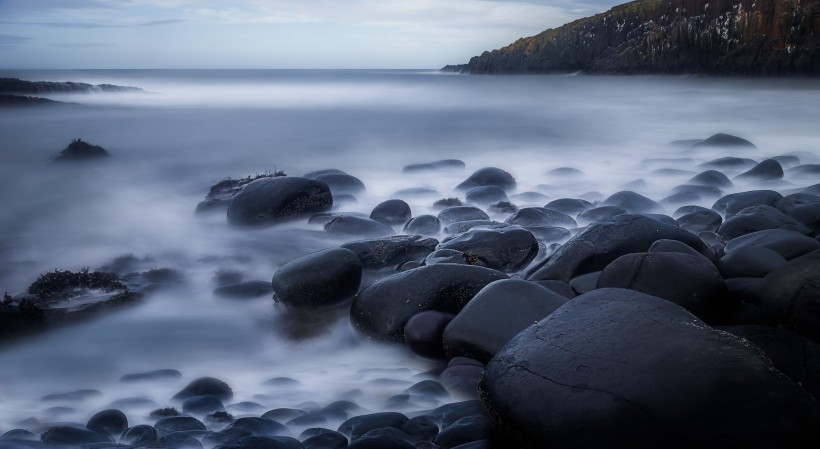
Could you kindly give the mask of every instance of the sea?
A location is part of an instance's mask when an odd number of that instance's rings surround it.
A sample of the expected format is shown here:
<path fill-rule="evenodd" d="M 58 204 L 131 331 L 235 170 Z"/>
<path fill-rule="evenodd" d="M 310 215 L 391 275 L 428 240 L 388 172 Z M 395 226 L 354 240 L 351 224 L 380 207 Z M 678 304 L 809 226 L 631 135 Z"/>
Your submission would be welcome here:
<path fill-rule="evenodd" d="M 264 409 L 321 407 L 339 399 L 350 399 L 367 411 L 423 409 L 440 404 L 399 404 L 389 399 L 414 382 L 434 378 L 441 365 L 416 356 L 402 346 L 375 342 L 356 333 L 346 318 L 328 321 L 292 317 L 269 297 L 234 301 L 212 295 L 218 273 L 235 272 L 247 280 L 268 280 L 281 265 L 299 256 L 344 243 L 303 220 L 263 229 L 241 229 L 228 225 L 224 212 L 195 215 L 195 208 L 215 182 L 278 171 L 294 176 L 335 167 L 359 178 L 367 188 L 356 200 L 337 203 L 333 210 L 368 214 L 379 202 L 397 197 L 409 202 L 414 216 L 438 213 L 433 204 L 437 199 L 465 196 L 453 188 L 480 167 L 499 167 L 517 178 L 517 193 L 538 192 L 551 199 L 580 197 L 597 202 L 620 190 L 632 190 L 660 202 L 675 187 L 705 169 L 698 165 L 725 155 L 760 160 L 783 155 L 783 167 L 820 162 L 820 80 L 725 78 L 682 76 L 587 76 L 581 75 L 483 76 L 445 74 L 432 70 L 0 70 L 0 76 L 36 81 L 66 81 L 140 87 L 144 92 L 45 95 L 65 106 L 0 108 L 0 289 L 16 297 L 42 274 L 55 270 L 99 269 L 122 255 L 134 258 L 142 269 L 169 268 L 179 272 L 183 281 L 152 293 L 137 304 L 73 325 L 0 345 L 0 434 L 17 427 L 39 432 L 55 423 L 84 423 L 94 413 L 113 406 L 125 411 L 131 424 L 151 423 L 150 410 L 175 405 L 169 398 L 191 380 L 203 376 L 219 377 L 234 389 L 233 403 L 254 402 Z M 112 156 L 91 164 L 57 164 L 53 159 L 76 138 L 104 147 Z M 720 132 L 748 138 L 757 148 L 728 149 L 696 148 L 675 141 L 706 138 Z M 760 185 L 739 183 L 725 192 L 764 188 L 787 192 L 820 182 L 816 179 L 790 176 Z M 404 165 L 459 158 L 467 167 L 463 170 L 403 173 Z M 179 370 L 180 379 L 122 383 L 121 376 L 163 369 Z M 49 395 L 96 389 L 98 393 L 67 402 L 42 399 Z M 296 338 L 283 328 L 311 328 L 307 335 Z M 396 195 L 397 191 L 421 187 L 429 193 Z M 698 205 L 710 207 L 716 198 L 704 198 Z M 296 382 L 266 382 L 280 376 Z M 518 206 L 544 206 L 521 200 Z M 665 203 L 669 216 L 678 207 Z"/>

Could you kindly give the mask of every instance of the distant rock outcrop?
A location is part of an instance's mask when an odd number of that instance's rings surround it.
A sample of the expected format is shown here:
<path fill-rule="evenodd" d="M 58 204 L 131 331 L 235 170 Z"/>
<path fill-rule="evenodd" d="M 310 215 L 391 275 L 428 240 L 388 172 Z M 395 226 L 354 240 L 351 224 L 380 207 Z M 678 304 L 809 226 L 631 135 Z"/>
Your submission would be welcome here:
<path fill-rule="evenodd" d="M 25 95 L 39 95 L 61 93 L 98 93 L 102 92 L 109 93 L 136 92 L 143 92 L 141 88 L 105 84 L 93 85 L 84 83 L 68 82 L 51 82 L 39 81 L 35 82 L 17 79 L 18 78 L 0 78 L 0 94 Z"/>
<path fill-rule="evenodd" d="M 109 156 L 109 153 L 103 148 L 99 146 L 90 144 L 78 138 L 72 141 L 54 160 L 59 162 L 70 161 L 78 161 L 104 158 Z"/>
<path fill-rule="evenodd" d="M 644 74 L 708 74 L 770 76 L 779 75 L 820 75 L 820 0 L 637 0 L 617 6 L 604 13 L 575 21 L 558 28 L 547 30 L 535 36 L 520 39 L 505 47 L 474 57 L 465 65 L 446 66 L 442 71 L 479 74 L 546 73 L 564 72 Z"/>

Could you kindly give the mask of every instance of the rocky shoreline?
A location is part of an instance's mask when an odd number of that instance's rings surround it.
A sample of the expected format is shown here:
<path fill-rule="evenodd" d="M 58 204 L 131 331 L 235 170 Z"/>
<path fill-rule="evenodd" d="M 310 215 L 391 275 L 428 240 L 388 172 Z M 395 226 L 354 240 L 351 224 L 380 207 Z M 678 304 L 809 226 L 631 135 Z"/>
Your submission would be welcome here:
<path fill-rule="evenodd" d="M 646 197 L 632 190 L 549 200 L 539 192 L 518 192 L 514 174 L 493 166 L 477 170 L 456 187 L 457 197 L 436 200 L 438 214 L 414 215 L 406 200 L 421 189 L 400 192 L 376 206 L 370 214 L 346 213 L 331 207 L 351 201 L 367 187 L 357 177 L 333 168 L 290 177 L 279 171 L 216 183 L 196 210 L 197 215 L 224 216 L 225 224 L 240 231 L 272 228 L 305 221 L 342 244 L 298 257 L 280 266 L 268 280 L 245 280 L 240 273 L 222 273 L 213 295 L 233 299 L 272 297 L 291 327 L 322 327 L 345 319 L 366 339 L 404 346 L 436 366 L 409 385 L 391 376 L 387 366 L 376 382 L 391 392 L 382 409 L 368 408 L 361 399 L 364 392 L 341 395 L 329 403 L 296 406 L 260 393 L 267 388 L 286 390 L 299 385 L 299 379 L 276 377 L 259 386 L 258 402 L 232 403 L 233 389 L 219 378 L 199 378 L 161 402 L 112 404 L 84 423 L 26 419 L 15 429 L 1 429 L 0 448 L 340 448 L 458 449 L 571 447 L 815 447 L 820 439 L 820 336 L 817 307 L 820 296 L 820 167 L 791 153 L 758 160 L 747 157 L 755 145 L 739 137 L 721 134 L 672 144 L 681 150 L 681 159 L 643 161 L 659 170 L 692 169 L 689 181 Z M 0 317 L 34 333 L 67 301 L 98 314 L 186 280 L 172 269 L 139 270 L 144 261 L 126 255 L 94 271 L 45 273 L 22 295 L 4 298 Z M 441 160 L 406 166 L 402 172 L 433 172 L 462 178 L 463 161 Z M 175 385 L 184 375 L 171 369 L 131 374 L 120 381 Z M 68 406 L 102 394 L 95 389 L 52 394 L 42 400 Z M 564 167 L 549 174 L 570 183 L 582 168 Z M 723 152 L 727 157 L 700 161 L 698 151 L 706 148 Z M 147 417 L 134 410 L 155 406 Z"/>
<path fill-rule="evenodd" d="M 107 93 L 144 93 L 143 89 L 137 87 L 121 86 L 109 84 L 94 85 L 85 83 L 69 82 L 28 81 L 15 78 L 6 78 L 0 77 L 0 107 L 49 106 L 62 105 L 67 103 L 50 99 L 45 97 L 56 94 L 84 94 Z"/>

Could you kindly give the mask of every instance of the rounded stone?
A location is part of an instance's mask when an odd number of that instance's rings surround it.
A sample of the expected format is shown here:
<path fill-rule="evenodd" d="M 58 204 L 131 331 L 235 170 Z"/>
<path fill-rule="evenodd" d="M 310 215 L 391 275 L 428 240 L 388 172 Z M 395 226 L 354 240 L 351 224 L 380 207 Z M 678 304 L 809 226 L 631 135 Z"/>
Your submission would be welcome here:
<path fill-rule="evenodd" d="M 795 220 L 791 218 L 772 206 L 764 205 L 757 205 L 748 207 L 739 211 L 735 214 L 725 220 L 716 232 L 728 240 L 759 231 L 779 229 L 780 230 L 795 231 L 802 234 L 809 234 L 810 230 Z"/>
<path fill-rule="evenodd" d="M 737 176 L 735 179 L 750 181 L 748 180 L 770 180 L 783 178 L 784 174 L 781 164 L 776 159 L 768 159 L 761 162 L 747 171 Z"/>
<path fill-rule="evenodd" d="M 443 345 L 442 339 L 442 335 L 447 324 L 453 319 L 454 315 L 450 313 L 428 310 L 413 315 L 408 321 L 404 329 L 404 338 L 407 345 L 414 353 L 423 357 L 434 359 L 443 359 L 446 355 Z"/>
<path fill-rule="evenodd" d="M 410 207 L 406 202 L 400 199 L 391 199 L 382 202 L 375 206 L 370 215 L 370 219 L 392 226 L 404 225 L 411 218 L 412 214 Z"/>
<path fill-rule="evenodd" d="M 173 396 L 174 400 L 183 401 L 191 397 L 208 395 L 213 396 L 221 400 L 230 400 L 233 396 L 232 389 L 224 382 L 218 379 L 210 377 L 202 377 L 191 382 L 184 388 Z"/>
<path fill-rule="evenodd" d="M 754 190 L 743 192 L 729 194 L 720 198 L 713 204 L 712 209 L 728 218 L 746 208 L 751 206 L 766 205 L 774 207 L 783 197 L 780 193 L 770 190 Z"/>
<path fill-rule="evenodd" d="M 493 167 L 485 167 L 474 172 L 469 178 L 458 185 L 455 189 L 462 190 L 467 190 L 479 186 L 494 185 L 506 191 L 510 191 L 516 188 L 516 182 L 513 176 L 509 173 L 501 169 Z"/>
<path fill-rule="evenodd" d="M 249 226 L 259 226 L 275 224 L 284 221 L 309 216 L 315 213 L 327 210 L 332 206 L 333 202 L 329 186 L 321 181 L 295 177 L 276 177 L 262 179 L 249 183 L 234 197 L 229 206 L 227 212 L 228 221 L 233 224 Z"/>
<path fill-rule="evenodd" d="M 430 215 L 420 215 L 409 220 L 405 225 L 403 229 L 404 231 L 412 234 L 429 235 L 433 235 L 438 234 L 441 229 L 441 222 L 436 216 Z"/>
<path fill-rule="evenodd" d="M 573 217 L 586 210 L 593 207 L 593 204 L 587 200 L 574 198 L 561 198 L 548 202 L 544 207 L 547 209 L 554 211 L 560 212 L 569 216 Z"/>
<path fill-rule="evenodd" d="M 351 215 L 342 214 L 333 218 L 324 225 L 324 229 L 327 234 L 334 237 L 345 238 L 350 238 L 385 237 L 394 235 L 396 233 L 391 226 L 378 221 L 367 218 Z"/>
<path fill-rule="evenodd" d="M 86 428 L 95 432 L 104 434 L 117 436 L 123 433 L 128 427 L 128 420 L 126 416 L 122 411 L 115 409 L 108 409 L 97 413 L 91 417 L 87 423 Z"/>
<path fill-rule="evenodd" d="M 366 186 L 356 177 L 343 172 L 341 173 L 324 173 L 314 176 L 312 179 L 326 183 L 330 188 L 333 195 L 342 195 L 347 194 L 354 195 L 364 191 Z"/>
<path fill-rule="evenodd" d="M 473 206 L 456 206 L 454 207 L 450 207 L 443 210 L 438 213 L 437 217 L 442 224 L 447 225 L 458 222 L 481 220 L 489 220 L 489 216 L 482 210 Z"/>
<path fill-rule="evenodd" d="M 488 185 L 482 186 L 473 187 L 465 193 L 465 198 L 467 202 L 481 204 L 485 205 L 509 200 L 504 190 L 500 187 L 493 185 Z"/>
<path fill-rule="evenodd" d="M 576 221 L 570 216 L 565 213 L 544 207 L 545 208 L 535 207 L 527 207 L 519 210 L 506 219 L 505 223 L 513 225 L 526 226 L 547 226 L 569 228 L 573 228 L 577 227 Z"/>
<path fill-rule="evenodd" d="M 439 244 L 438 249 L 450 249 L 460 251 L 466 255 L 468 263 L 472 257 L 477 260 L 481 265 L 505 272 L 515 272 L 527 266 L 533 259 L 537 253 L 539 248 L 538 242 L 532 233 L 522 228 L 516 227 L 509 227 L 490 230 L 475 228 L 446 240 Z"/>
<path fill-rule="evenodd" d="M 612 206 L 621 207 L 629 213 L 634 214 L 654 213 L 663 211 L 663 207 L 658 203 L 644 196 L 632 191 L 621 191 L 610 196 L 600 204 L 607 206 Z"/>
<path fill-rule="evenodd" d="M 63 445 L 76 447 L 83 445 L 97 443 L 111 443 L 111 437 L 88 429 L 67 425 L 58 425 L 51 428 L 42 434 L 41 439 L 43 443 L 56 446 Z"/>
<path fill-rule="evenodd" d="M 361 280 L 362 266 L 360 259 L 353 251 L 343 248 L 331 248 L 306 255 L 293 260 L 280 267 L 272 277 L 272 285 L 278 302 L 293 308 L 325 306 L 336 304 L 351 298 L 358 291 Z"/>

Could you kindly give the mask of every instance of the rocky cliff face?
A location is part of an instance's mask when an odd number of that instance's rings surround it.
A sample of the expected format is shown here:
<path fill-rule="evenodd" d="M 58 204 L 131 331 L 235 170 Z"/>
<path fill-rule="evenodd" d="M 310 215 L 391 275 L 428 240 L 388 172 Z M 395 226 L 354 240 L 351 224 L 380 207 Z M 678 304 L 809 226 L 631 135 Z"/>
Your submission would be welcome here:
<path fill-rule="evenodd" d="M 447 66 L 442 70 L 481 74 L 574 72 L 597 73 L 682 73 L 757 75 L 820 75 L 820 0 L 638 0 L 615 7 L 605 13 L 573 22 L 556 29 L 549 29 L 535 36 L 521 39 L 503 48 L 473 57 L 467 65 Z"/>

